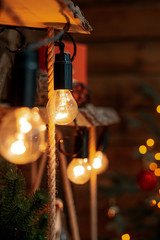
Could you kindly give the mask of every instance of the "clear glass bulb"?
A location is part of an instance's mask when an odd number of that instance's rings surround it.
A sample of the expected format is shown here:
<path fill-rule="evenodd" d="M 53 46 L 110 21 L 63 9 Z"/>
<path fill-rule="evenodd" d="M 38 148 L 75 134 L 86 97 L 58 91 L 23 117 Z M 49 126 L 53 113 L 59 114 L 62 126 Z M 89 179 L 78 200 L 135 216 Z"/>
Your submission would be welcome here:
<path fill-rule="evenodd" d="M 95 155 L 92 161 L 92 169 L 98 174 L 102 173 L 103 172 L 108 168 L 109 162 L 106 154 L 100 151 L 97 151 L 95 154 Z"/>
<path fill-rule="evenodd" d="M 55 90 L 53 95 L 50 99 L 47 105 L 48 114 L 50 118 L 54 120 L 55 123 L 61 125 L 65 125 L 71 123 L 76 117 L 78 113 L 78 107 L 76 102 L 70 91 L 71 90 Z"/>
<path fill-rule="evenodd" d="M 46 125 L 42 120 L 40 116 L 37 108 L 30 109 L 25 107 L 23 108 L 19 108 L 11 111 L 3 117 L 2 122 L 0 126 L 0 152 L 3 157 L 7 160 L 15 164 L 24 164 L 32 162 L 38 159 L 43 151 L 45 150 L 46 146 L 45 135 Z"/>
<path fill-rule="evenodd" d="M 83 184 L 87 182 L 89 180 L 90 176 L 91 168 L 89 164 L 88 163 L 88 159 L 86 158 L 83 159 L 79 158 L 74 158 L 70 163 L 67 168 L 67 175 L 70 181 L 72 181 L 74 183 L 79 184 Z"/>

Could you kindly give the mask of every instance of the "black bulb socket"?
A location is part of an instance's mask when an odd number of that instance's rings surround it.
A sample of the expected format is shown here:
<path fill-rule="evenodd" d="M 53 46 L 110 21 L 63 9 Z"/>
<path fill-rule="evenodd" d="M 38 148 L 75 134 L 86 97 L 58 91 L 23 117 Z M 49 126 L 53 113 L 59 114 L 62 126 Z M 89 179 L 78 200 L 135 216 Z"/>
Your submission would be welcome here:
<path fill-rule="evenodd" d="M 36 81 L 37 70 L 39 69 L 38 58 L 38 52 L 34 50 L 30 50 L 28 48 L 20 52 L 15 55 L 14 63 L 12 71 L 12 77 L 10 85 L 9 94 L 9 101 L 11 106 L 22 107 L 28 107 L 32 108 L 33 107 L 35 103 L 36 89 Z"/>
<path fill-rule="evenodd" d="M 55 55 L 54 72 L 54 89 L 56 90 L 65 89 L 72 90 L 72 64 L 70 56 L 70 54 L 66 53 L 60 53 Z"/>

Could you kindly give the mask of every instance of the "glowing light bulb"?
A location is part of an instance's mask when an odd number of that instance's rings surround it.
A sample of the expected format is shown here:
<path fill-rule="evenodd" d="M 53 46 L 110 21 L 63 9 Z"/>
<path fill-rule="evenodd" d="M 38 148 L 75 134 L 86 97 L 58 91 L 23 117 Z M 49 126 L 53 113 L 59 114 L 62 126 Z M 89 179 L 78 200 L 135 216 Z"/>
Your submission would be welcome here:
<path fill-rule="evenodd" d="M 78 108 L 77 104 L 70 91 L 71 90 L 55 90 L 53 95 L 47 105 L 48 114 L 51 119 L 57 124 L 61 125 L 65 125 L 71 123 L 76 117 L 78 113 Z"/>
<path fill-rule="evenodd" d="M 122 240 L 130 240 L 130 235 L 126 233 L 127 234 L 123 234 L 121 237 Z"/>
<path fill-rule="evenodd" d="M 67 175 L 70 181 L 72 181 L 74 183 L 78 184 L 82 184 L 86 183 L 89 179 L 90 177 L 90 173 L 91 167 L 89 168 L 88 160 L 85 158 L 86 159 L 74 158 L 70 163 L 67 168 Z"/>
<path fill-rule="evenodd" d="M 150 206 L 153 207 L 157 204 L 156 200 L 154 199 L 153 198 L 150 202 Z"/>
<path fill-rule="evenodd" d="M 139 148 L 139 152 L 142 154 L 145 154 L 147 151 L 147 149 L 145 145 L 141 145 Z"/>
<path fill-rule="evenodd" d="M 156 160 L 160 160 L 160 153 L 159 152 L 155 154 L 155 158 Z"/>
<path fill-rule="evenodd" d="M 148 138 L 150 139 L 147 139 L 146 144 L 150 147 L 152 147 L 154 144 L 155 143 L 153 139 L 152 138 Z"/>
<path fill-rule="evenodd" d="M 0 152 L 3 157 L 7 160 L 13 163 L 18 164 L 24 164 L 32 162 L 38 159 L 43 151 L 44 151 L 46 147 L 45 136 L 45 129 L 46 129 L 45 125 L 41 119 L 38 112 L 37 108 L 30 109 L 25 107 L 23 108 L 19 108 L 10 112 L 3 117 L 0 129 Z"/>
<path fill-rule="evenodd" d="M 156 109 L 157 113 L 160 113 L 160 105 L 158 105 Z"/>
<path fill-rule="evenodd" d="M 158 178 L 160 175 L 160 168 L 156 168 L 154 171 L 154 173 Z"/>
<path fill-rule="evenodd" d="M 98 174 L 102 173 L 103 172 L 107 169 L 109 162 L 107 157 L 106 154 L 102 153 L 104 152 L 98 151 L 95 153 L 95 156 L 92 161 L 92 169 Z"/>
<path fill-rule="evenodd" d="M 149 169 L 152 171 L 156 171 L 155 170 L 158 166 L 155 162 L 151 162 L 149 165 Z"/>

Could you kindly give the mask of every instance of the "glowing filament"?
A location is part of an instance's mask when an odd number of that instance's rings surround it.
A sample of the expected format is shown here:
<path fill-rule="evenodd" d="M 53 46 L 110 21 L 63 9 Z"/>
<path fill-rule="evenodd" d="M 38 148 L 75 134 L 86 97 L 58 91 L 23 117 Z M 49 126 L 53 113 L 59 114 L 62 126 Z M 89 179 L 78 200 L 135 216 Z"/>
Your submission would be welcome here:
<path fill-rule="evenodd" d="M 102 163 L 100 158 L 95 158 L 93 161 L 92 167 L 95 169 L 97 169 L 101 168 L 102 164 Z"/>
<path fill-rule="evenodd" d="M 91 170 L 91 166 L 89 164 L 87 167 L 87 170 L 91 171 L 89 170 Z"/>
<path fill-rule="evenodd" d="M 28 122 L 27 122 L 26 118 L 22 117 L 23 118 L 20 118 L 19 122 L 21 126 L 20 125 L 20 130 L 22 133 L 26 133 L 29 132 L 32 128 L 31 124 Z"/>
<path fill-rule="evenodd" d="M 68 115 L 68 113 L 63 112 L 65 113 L 62 112 L 60 112 L 55 115 L 55 119 L 58 120 L 66 119 Z"/>
<path fill-rule="evenodd" d="M 22 155 L 26 150 L 26 148 L 23 141 L 21 140 L 19 140 L 15 142 L 11 145 L 11 152 L 18 155 Z"/>
<path fill-rule="evenodd" d="M 74 167 L 73 171 L 75 176 L 80 176 L 84 174 L 85 172 L 85 171 L 84 167 L 79 165 L 79 166 Z"/>

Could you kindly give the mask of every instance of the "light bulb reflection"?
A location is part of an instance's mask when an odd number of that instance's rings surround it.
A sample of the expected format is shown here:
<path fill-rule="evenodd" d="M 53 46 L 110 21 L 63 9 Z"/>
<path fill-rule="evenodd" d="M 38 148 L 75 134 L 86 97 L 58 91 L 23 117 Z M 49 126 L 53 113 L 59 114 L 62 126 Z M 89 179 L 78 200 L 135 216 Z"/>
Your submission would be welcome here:
<path fill-rule="evenodd" d="M 5 115 L 2 121 L 0 128 L 0 152 L 3 157 L 7 160 L 13 163 L 18 164 L 24 164 L 32 162 L 38 159 L 43 151 L 45 151 L 46 146 L 45 135 L 45 131 L 46 127 L 41 118 L 36 108 L 31 109 L 23 107 L 25 108 L 19 108 L 12 111 Z M 35 116 L 39 116 L 36 119 Z"/>
<path fill-rule="evenodd" d="M 55 90 L 53 95 L 50 99 L 47 105 L 48 114 L 51 119 L 57 124 L 61 125 L 65 125 L 71 123 L 76 117 L 78 113 L 78 108 L 77 104 L 70 91 L 71 90 Z"/>
<path fill-rule="evenodd" d="M 94 171 L 98 174 L 99 174 L 105 171 L 108 167 L 109 162 L 107 157 L 106 154 L 102 153 L 104 152 L 98 151 L 95 153 L 95 155 L 92 161 L 92 167 L 93 171 Z"/>
<path fill-rule="evenodd" d="M 74 183 L 79 184 L 83 184 L 87 182 L 89 180 L 90 176 L 91 168 L 88 163 L 88 159 L 74 158 L 70 163 L 67 168 L 67 175 L 70 181 L 72 181 Z"/>

